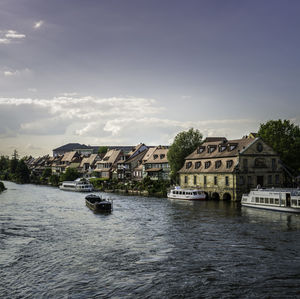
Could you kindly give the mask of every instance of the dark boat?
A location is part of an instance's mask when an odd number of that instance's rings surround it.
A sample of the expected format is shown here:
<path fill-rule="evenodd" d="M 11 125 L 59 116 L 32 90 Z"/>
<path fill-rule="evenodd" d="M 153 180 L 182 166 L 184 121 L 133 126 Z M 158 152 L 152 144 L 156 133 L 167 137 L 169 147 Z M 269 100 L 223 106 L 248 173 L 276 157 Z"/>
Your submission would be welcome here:
<path fill-rule="evenodd" d="M 112 210 L 112 201 L 110 200 L 106 200 L 97 195 L 91 194 L 85 197 L 86 201 L 86 205 L 92 210 L 96 212 L 111 212 Z"/>

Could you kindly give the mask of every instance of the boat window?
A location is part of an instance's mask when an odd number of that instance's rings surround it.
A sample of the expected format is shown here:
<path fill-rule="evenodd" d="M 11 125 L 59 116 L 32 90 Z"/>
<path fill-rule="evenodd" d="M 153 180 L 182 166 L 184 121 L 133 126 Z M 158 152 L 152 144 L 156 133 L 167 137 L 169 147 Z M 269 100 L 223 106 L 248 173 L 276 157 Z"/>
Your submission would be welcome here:
<path fill-rule="evenodd" d="M 277 204 L 279 204 L 279 199 L 277 198 L 275 198 L 275 204 L 279 205 Z"/>
<path fill-rule="evenodd" d="M 286 201 L 285 200 L 281 200 L 281 205 L 285 206 L 286 205 Z"/>
<path fill-rule="evenodd" d="M 264 203 L 264 198 L 260 198 L 260 203 Z"/>
<path fill-rule="evenodd" d="M 269 204 L 269 198 L 265 198 L 265 203 L 268 204 Z"/>
<path fill-rule="evenodd" d="M 297 206 L 297 200 L 292 200 L 291 203 L 293 206 Z"/>
<path fill-rule="evenodd" d="M 251 201 L 251 202 L 255 202 L 255 200 L 252 196 Z"/>
<path fill-rule="evenodd" d="M 274 199 L 272 198 L 270 198 L 270 204 L 274 204 Z"/>
<path fill-rule="evenodd" d="M 259 198 L 257 197 L 255 199 L 257 204 L 258 202 L 259 204 Z"/>
<path fill-rule="evenodd" d="M 193 195 L 197 195 L 197 192 L 193 192 Z M 296 206 L 296 203 L 295 204 Z"/>

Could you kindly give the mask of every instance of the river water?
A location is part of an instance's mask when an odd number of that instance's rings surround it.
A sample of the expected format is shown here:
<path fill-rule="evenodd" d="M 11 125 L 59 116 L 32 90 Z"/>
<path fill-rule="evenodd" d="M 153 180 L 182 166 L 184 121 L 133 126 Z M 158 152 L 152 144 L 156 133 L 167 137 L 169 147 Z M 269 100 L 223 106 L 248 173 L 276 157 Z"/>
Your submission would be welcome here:
<path fill-rule="evenodd" d="M 152 198 L 103 194 L 114 200 L 114 211 L 107 215 L 94 213 L 85 206 L 84 194 L 61 191 L 56 188 L 30 185 L 20 185 L 4 182 L 8 190 L 0 194 L 0 298 L 293 298 L 300 297 L 300 215 L 241 208 L 238 204 L 208 201 L 202 202 L 173 201 L 162 198 Z"/>

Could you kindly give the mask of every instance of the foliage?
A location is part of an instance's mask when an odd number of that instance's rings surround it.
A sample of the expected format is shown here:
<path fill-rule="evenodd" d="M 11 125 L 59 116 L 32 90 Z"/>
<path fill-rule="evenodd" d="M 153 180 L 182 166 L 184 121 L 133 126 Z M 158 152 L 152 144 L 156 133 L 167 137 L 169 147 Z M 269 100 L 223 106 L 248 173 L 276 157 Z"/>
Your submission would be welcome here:
<path fill-rule="evenodd" d="M 51 168 L 45 168 L 42 174 L 42 178 L 49 178 L 51 176 L 52 172 Z"/>
<path fill-rule="evenodd" d="M 99 154 L 106 154 L 106 153 L 108 149 L 108 147 L 106 146 L 101 146 L 100 148 L 99 146 L 98 153 Z"/>
<path fill-rule="evenodd" d="M 59 184 L 59 176 L 54 174 L 52 174 L 49 178 L 49 183 L 53 186 L 58 186 Z"/>
<path fill-rule="evenodd" d="M 5 156 L 1 156 L 0 159 L 0 173 L 7 171 L 9 169 L 10 161 L 9 163 L 9 158 Z"/>
<path fill-rule="evenodd" d="M 24 161 L 25 160 L 21 160 L 19 161 L 18 161 L 15 173 L 15 178 L 16 182 L 21 183 L 30 183 L 30 172 L 27 166 Z"/>
<path fill-rule="evenodd" d="M 0 181 L 0 192 L 5 191 L 3 190 L 7 190 L 6 189 L 4 185 L 3 182 Z"/>
<path fill-rule="evenodd" d="M 299 173 L 300 169 L 300 127 L 292 123 L 288 120 L 280 120 L 270 120 L 264 124 L 260 124 L 258 135 L 269 145 L 278 153 L 282 161 L 287 165 L 294 170 Z"/>
<path fill-rule="evenodd" d="M 172 144 L 169 149 L 167 157 L 170 165 L 171 173 L 171 179 L 176 181 L 177 176 L 177 172 L 182 168 L 184 164 L 185 158 L 195 150 L 202 142 L 202 135 L 198 129 L 191 128 L 188 131 L 184 131 L 177 134 Z"/>
<path fill-rule="evenodd" d="M 60 180 L 61 181 L 73 181 L 77 179 L 77 178 L 81 176 L 80 175 L 77 169 L 69 167 L 70 168 L 67 168 L 66 172 L 62 174 L 61 173 Z"/>

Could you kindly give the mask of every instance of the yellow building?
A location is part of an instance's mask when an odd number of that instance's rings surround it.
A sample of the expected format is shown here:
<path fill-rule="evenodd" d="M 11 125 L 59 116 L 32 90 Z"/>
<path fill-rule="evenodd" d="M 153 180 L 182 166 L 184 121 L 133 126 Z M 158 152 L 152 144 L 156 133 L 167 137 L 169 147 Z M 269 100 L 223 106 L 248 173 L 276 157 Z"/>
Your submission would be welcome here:
<path fill-rule="evenodd" d="M 206 192 L 210 198 L 215 199 L 239 201 L 243 193 L 247 193 L 250 189 L 258 186 L 265 187 L 281 187 L 283 184 L 283 170 L 279 162 L 279 157 L 277 153 L 260 138 L 244 138 L 236 140 L 228 140 L 225 137 L 207 138 L 200 147 L 199 147 L 190 155 L 186 157 L 184 166 L 179 172 L 181 188 L 199 188 Z"/>

